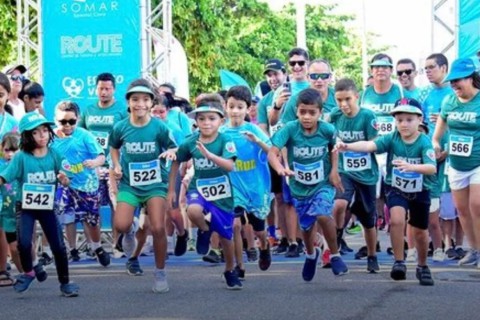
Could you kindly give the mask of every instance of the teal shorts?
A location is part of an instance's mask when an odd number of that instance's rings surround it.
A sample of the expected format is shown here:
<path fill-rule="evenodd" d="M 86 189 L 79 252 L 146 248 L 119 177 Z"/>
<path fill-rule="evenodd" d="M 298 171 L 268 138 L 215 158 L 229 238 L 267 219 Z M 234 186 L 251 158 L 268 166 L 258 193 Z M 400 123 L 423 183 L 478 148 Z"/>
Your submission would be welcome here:
<path fill-rule="evenodd" d="M 143 196 L 139 196 L 127 191 L 119 191 L 118 195 L 117 196 L 117 203 L 123 202 L 128 204 L 134 207 L 137 207 L 145 205 L 148 201 L 150 199 L 155 197 L 159 197 L 164 199 L 166 198 L 166 194 L 164 190 L 160 190 L 156 192 L 152 192 L 151 194 Z"/>

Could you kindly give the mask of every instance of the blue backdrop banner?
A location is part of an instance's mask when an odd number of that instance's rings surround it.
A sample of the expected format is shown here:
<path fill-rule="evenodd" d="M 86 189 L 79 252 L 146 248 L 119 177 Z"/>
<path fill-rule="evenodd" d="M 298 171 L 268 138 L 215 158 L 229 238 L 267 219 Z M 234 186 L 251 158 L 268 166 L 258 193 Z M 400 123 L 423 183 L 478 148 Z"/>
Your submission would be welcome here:
<path fill-rule="evenodd" d="M 142 51 L 140 42 L 141 34 L 140 5 L 138 0 L 43 0 L 41 9 L 43 77 L 42 81 L 45 91 L 45 108 L 47 118 L 52 119 L 55 105 L 62 99 L 68 99 L 77 102 L 81 108 L 96 102 L 96 76 L 103 72 L 110 72 L 115 76 L 117 84 L 115 97 L 119 100 L 124 99 L 126 87 L 130 81 L 140 76 Z"/>
<path fill-rule="evenodd" d="M 475 55 L 480 49 L 480 6 L 478 0 L 459 0 L 458 3 L 458 18 L 459 22 L 458 33 L 458 57 L 470 57 Z"/>

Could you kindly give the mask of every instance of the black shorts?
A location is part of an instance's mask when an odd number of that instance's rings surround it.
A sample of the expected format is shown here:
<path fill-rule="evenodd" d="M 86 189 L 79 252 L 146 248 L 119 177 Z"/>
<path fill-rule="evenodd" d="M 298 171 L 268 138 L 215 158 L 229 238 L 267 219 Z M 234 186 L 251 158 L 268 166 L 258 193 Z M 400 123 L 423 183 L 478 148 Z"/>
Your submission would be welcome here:
<path fill-rule="evenodd" d="M 5 232 L 7 243 L 10 244 L 16 241 L 17 241 L 17 236 L 16 232 Z"/>
<path fill-rule="evenodd" d="M 248 223 L 253 226 L 252 227 L 254 231 L 258 232 L 265 231 L 265 220 L 260 219 L 256 217 L 253 213 L 250 213 L 246 212 L 244 208 L 240 207 L 235 207 L 234 212 L 234 213 L 235 218 L 240 218 L 241 220 L 242 225 L 246 225 L 248 219 Z"/>
<path fill-rule="evenodd" d="M 420 192 L 412 193 L 406 193 L 387 185 L 385 187 L 385 194 L 387 207 L 390 209 L 397 206 L 403 207 L 408 214 L 409 217 L 408 222 L 411 226 L 424 230 L 428 229 L 431 199 L 430 198 L 430 193 L 427 189 Z"/>
<path fill-rule="evenodd" d="M 361 224 L 366 230 L 375 227 L 376 223 L 376 185 L 366 185 L 358 182 L 345 174 L 340 174 L 342 184 L 345 190 L 344 193 L 336 192 L 335 200 L 344 200 L 348 202 L 352 214 L 356 215 Z"/>
<path fill-rule="evenodd" d="M 269 167 L 271 175 L 271 192 L 275 194 L 283 193 L 282 192 L 282 177 L 278 175 L 278 174 L 269 164 Z"/>

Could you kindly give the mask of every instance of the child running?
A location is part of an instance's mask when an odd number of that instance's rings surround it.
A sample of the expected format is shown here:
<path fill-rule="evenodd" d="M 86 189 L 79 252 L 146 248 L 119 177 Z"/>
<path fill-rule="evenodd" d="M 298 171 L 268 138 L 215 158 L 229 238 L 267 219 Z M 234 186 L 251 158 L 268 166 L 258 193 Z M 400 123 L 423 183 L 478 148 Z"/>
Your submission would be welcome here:
<path fill-rule="evenodd" d="M 57 152 L 64 155 L 69 164 L 68 172 L 71 184 L 67 187 L 58 187 L 56 198 L 59 218 L 65 226 L 67 238 L 71 252 L 76 250 L 76 222 L 83 222 L 92 241 L 90 245 L 101 265 L 107 267 L 110 263 L 110 256 L 101 245 L 99 198 L 99 179 L 95 169 L 101 167 L 105 161 L 104 151 L 97 141 L 94 135 L 85 129 L 77 127 L 77 123 L 80 116 L 79 106 L 74 102 L 62 101 L 56 105 L 55 116 L 57 126 L 57 137 L 52 146 Z"/>
<path fill-rule="evenodd" d="M 233 211 L 234 211 L 233 190 L 228 173 L 234 169 L 234 162 L 236 158 L 236 150 L 235 145 L 229 136 L 218 131 L 224 120 L 224 112 L 221 104 L 214 101 L 206 102 L 200 101 L 199 105 L 191 114 L 195 117 L 199 130 L 188 137 L 179 147 L 177 153 L 177 160 L 172 163 L 169 180 L 168 202 L 170 206 L 175 198 L 175 182 L 180 163 L 192 159 L 195 171 L 187 191 L 187 214 L 191 221 L 199 228 L 197 236 L 197 252 L 207 252 L 212 231 L 218 232 L 225 257 L 225 270 L 224 275 L 228 290 L 239 290 L 243 287 L 234 268 L 233 223 L 234 219 Z"/>
<path fill-rule="evenodd" d="M 428 225 L 431 200 L 429 195 L 434 182 L 431 176 L 436 174 L 436 165 L 435 154 L 429 137 L 422 133 L 418 129 L 423 120 L 423 115 L 420 103 L 413 99 L 404 98 L 397 100 L 391 113 L 395 118 L 397 131 L 382 136 L 372 141 L 363 141 L 347 144 L 343 142 L 337 143 L 336 149 L 340 151 L 357 152 L 366 152 L 387 153 L 387 172 L 385 189 L 386 201 L 391 214 L 390 234 L 395 260 L 390 275 L 393 280 L 405 280 L 407 270 L 404 259 L 404 233 L 407 211 L 409 214 L 408 223 L 412 226 L 412 230 L 418 255 L 418 265 L 416 269 L 416 276 L 419 281 L 420 285 L 433 285 L 434 281 L 427 263 L 428 241 Z"/>
<path fill-rule="evenodd" d="M 164 293 L 169 291 L 165 270 L 167 243 L 165 224 L 166 207 L 165 200 L 167 193 L 167 172 L 164 158 L 168 159 L 171 154 L 166 150 L 176 147 L 166 125 L 156 118 L 152 118 L 150 113 L 153 104 L 154 94 L 148 81 L 144 79 L 139 79 L 130 83 L 126 95 L 130 116 L 115 125 L 111 134 L 109 143 L 114 175 L 120 182 L 117 191 L 115 184 L 111 184 L 117 194 L 117 205 L 114 220 L 115 229 L 124 234 L 124 252 L 133 252 L 135 248 L 135 234 L 131 231 L 135 209 L 140 206 L 145 206 L 149 216 L 150 228 L 152 234 L 155 259 L 154 283 L 152 289 L 155 293 Z"/>
<path fill-rule="evenodd" d="M 68 258 L 60 227 L 54 209 L 54 202 L 55 188 L 58 181 L 66 187 L 69 183 L 69 179 L 61 170 L 69 165 L 49 145 L 53 140 L 54 134 L 51 127 L 54 123 L 49 122 L 41 115 L 34 113 L 29 113 L 22 118 L 19 125 L 19 130 L 21 134 L 20 151 L 13 158 L 7 168 L 0 173 L 0 184 L 18 182 L 17 199 L 16 207 L 17 211 L 17 225 L 18 247 L 21 262 L 24 273 L 19 276 L 14 288 L 18 292 L 23 292 L 27 290 L 35 278 L 35 273 L 32 261 L 32 237 L 34 233 L 35 220 L 38 220 L 49 243 L 53 253 L 62 294 L 67 297 L 73 297 L 78 295 L 79 286 L 69 281 Z"/>
<path fill-rule="evenodd" d="M 337 224 L 337 241 L 339 245 L 342 238 L 345 215 L 347 208 L 357 217 L 365 229 L 364 233 L 368 251 L 367 264 L 367 271 L 371 273 L 377 273 L 379 269 L 376 253 L 376 244 L 377 240 L 376 229 L 376 209 L 375 205 L 376 195 L 376 185 L 379 175 L 378 166 L 375 158 L 372 154 L 357 152 L 346 152 L 339 155 L 339 172 L 345 192 L 337 192 L 335 199 L 334 214 Z M 331 122 L 337 128 L 339 139 L 344 142 L 367 141 L 375 138 L 378 132 L 375 114 L 371 110 L 358 107 L 358 93 L 355 83 L 350 79 L 340 79 L 335 86 L 335 98 L 339 107 L 334 108 L 330 114 Z"/>
<path fill-rule="evenodd" d="M 260 243 L 260 251 L 258 263 L 259 268 L 264 271 L 270 267 L 271 261 L 271 255 L 265 225 L 265 220 L 270 210 L 270 175 L 267 158 L 268 149 L 271 145 L 270 140 L 262 130 L 255 125 L 244 120 L 252 103 L 252 97 L 248 88 L 244 86 L 234 86 L 227 92 L 226 110 L 228 117 L 228 121 L 221 131 L 231 136 L 237 149 L 241 150 L 235 161 L 235 169 L 230 174 L 231 181 L 234 189 L 235 216 L 234 229 L 235 256 L 237 264 L 235 268 L 241 280 L 245 277 L 245 268 L 243 262 L 243 245 L 241 233 L 242 224 L 250 224 L 253 228 L 254 232 Z"/>
<path fill-rule="evenodd" d="M 315 276 L 318 259 L 320 255 L 320 249 L 314 247 L 316 232 L 314 226 L 318 219 L 331 252 L 330 261 L 333 273 L 338 276 L 348 273 L 348 269 L 340 256 L 336 240 L 336 224 L 332 217 L 334 202 L 335 188 L 344 192 L 338 171 L 338 154 L 332 152 L 336 137 L 335 128 L 330 124 L 320 120 L 322 113 L 322 99 L 320 93 L 314 89 L 309 88 L 302 91 L 298 94 L 297 109 L 298 120 L 290 122 L 276 132 L 272 139 L 272 146 L 268 154 L 268 159 L 271 165 L 280 176 L 290 177 L 289 184 L 298 216 L 299 223 L 305 241 L 306 255 L 302 276 L 305 281 L 311 281 Z M 287 150 L 288 164 L 285 168 L 281 163 L 279 157 L 284 146 Z"/>

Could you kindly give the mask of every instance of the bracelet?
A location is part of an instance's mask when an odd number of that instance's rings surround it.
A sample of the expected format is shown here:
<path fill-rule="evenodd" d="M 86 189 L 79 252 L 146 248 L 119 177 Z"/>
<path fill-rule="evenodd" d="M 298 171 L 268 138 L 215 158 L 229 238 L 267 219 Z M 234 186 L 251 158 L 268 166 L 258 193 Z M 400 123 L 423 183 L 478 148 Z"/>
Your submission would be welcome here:
<path fill-rule="evenodd" d="M 276 103 L 274 103 L 273 108 L 273 109 L 277 110 L 277 111 L 282 109 L 282 108 L 277 106 Z"/>

